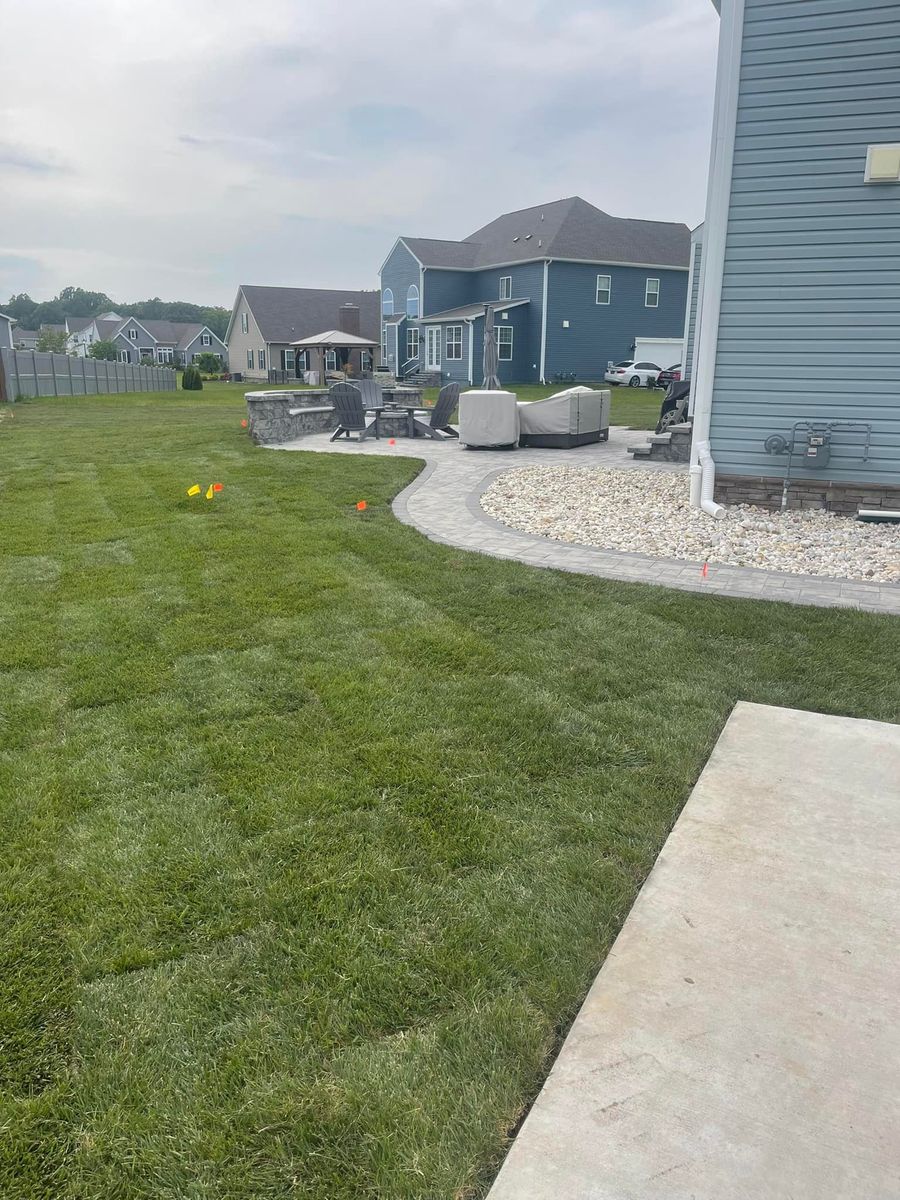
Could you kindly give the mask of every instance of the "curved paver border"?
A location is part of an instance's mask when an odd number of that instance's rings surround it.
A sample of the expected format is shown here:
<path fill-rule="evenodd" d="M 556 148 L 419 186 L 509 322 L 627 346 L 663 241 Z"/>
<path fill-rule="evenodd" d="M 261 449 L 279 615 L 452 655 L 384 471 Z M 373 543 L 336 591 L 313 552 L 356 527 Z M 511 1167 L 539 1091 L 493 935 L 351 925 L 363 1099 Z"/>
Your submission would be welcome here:
<path fill-rule="evenodd" d="M 495 480 L 508 471 L 526 465 L 606 466 L 642 470 L 684 470 L 677 464 L 639 464 L 625 454 L 626 443 L 634 437 L 633 431 L 613 428 L 609 443 L 567 451 L 528 451 L 523 455 L 500 451 L 467 451 L 454 442 L 417 442 L 414 453 L 404 455 L 404 447 L 391 448 L 377 441 L 358 443 L 331 443 L 324 437 L 311 437 L 276 448 L 320 452 L 402 455 L 424 461 L 423 470 L 394 500 L 392 507 L 397 518 L 434 541 L 457 548 L 542 567 L 624 581 L 658 585 L 698 593 L 749 599 L 763 599 L 817 607 L 841 607 L 900 615 L 900 586 L 770 572 L 758 569 L 711 564 L 707 578 L 701 577 L 702 563 L 565 543 L 510 528 L 483 511 L 479 499 Z"/>

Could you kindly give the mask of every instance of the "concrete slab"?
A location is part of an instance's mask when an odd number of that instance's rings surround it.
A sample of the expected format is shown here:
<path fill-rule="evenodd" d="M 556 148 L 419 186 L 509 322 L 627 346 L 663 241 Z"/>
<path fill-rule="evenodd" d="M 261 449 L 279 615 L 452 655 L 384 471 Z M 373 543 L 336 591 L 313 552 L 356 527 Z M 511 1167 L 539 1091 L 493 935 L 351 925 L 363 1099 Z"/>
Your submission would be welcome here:
<path fill-rule="evenodd" d="M 570 1032 L 552 1073 L 514 1143 L 489 1200 L 886 1200 L 900 1196 L 900 955 L 900 726 L 741 703 L 737 706 Z"/>

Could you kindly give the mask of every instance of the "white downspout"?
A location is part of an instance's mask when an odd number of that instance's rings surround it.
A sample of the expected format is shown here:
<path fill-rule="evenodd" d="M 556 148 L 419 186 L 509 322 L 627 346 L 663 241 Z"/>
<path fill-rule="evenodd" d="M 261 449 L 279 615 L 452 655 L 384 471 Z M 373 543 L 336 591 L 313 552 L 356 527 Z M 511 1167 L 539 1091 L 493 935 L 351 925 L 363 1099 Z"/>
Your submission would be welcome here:
<path fill-rule="evenodd" d="M 470 387 L 474 386 L 474 325 L 472 321 L 467 318 L 466 323 L 468 330 L 468 378 Z"/>
<path fill-rule="evenodd" d="M 546 360 L 548 315 L 547 311 L 548 301 L 548 280 L 550 260 L 545 260 L 543 266 L 542 301 L 542 317 L 540 359 L 540 381 L 543 385 L 546 381 Z"/>
<path fill-rule="evenodd" d="M 696 336 L 693 372 L 693 431 L 690 472 L 691 504 L 717 519 L 724 517 L 724 508 L 714 502 L 715 466 L 710 449 L 709 436 L 719 330 L 726 243 L 732 180 L 745 0 L 730 0 L 722 8 L 710 169 L 701 271 L 702 304 Z"/>

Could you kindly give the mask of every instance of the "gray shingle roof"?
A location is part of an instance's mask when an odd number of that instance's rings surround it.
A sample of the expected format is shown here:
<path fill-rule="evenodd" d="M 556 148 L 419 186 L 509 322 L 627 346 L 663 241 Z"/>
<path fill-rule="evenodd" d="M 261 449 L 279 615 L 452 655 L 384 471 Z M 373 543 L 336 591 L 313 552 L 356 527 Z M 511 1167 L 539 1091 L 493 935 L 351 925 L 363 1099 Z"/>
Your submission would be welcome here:
<path fill-rule="evenodd" d="M 690 256 L 690 231 L 685 224 L 613 217 L 577 196 L 502 215 L 458 243 L 426 239 L 404 238 L 406 244 L 426 266 L 485 268 L 494 265 L 546 258 L 577 259 L 599 263 L 630 263 L 665 267 L 688 268 Z"/>
<path fill-rule="evenodd" d="M 69 317 L 67 320 L 68 329 L 70 333 L 76 333 L 81 332 L 89 327 L 94 321 L 95 317 Z"/>
<path fill-rule="evenodd" d="M 374 342 L 380 343 L 380 293 L 376 291 L 358 291 L 241 285 L 241 289 L 265 341 L 269 343 L 290 343 L 339 326 L 339 309 L 346 304 L 358 304 L 360 311 L 360 335 Z"/>

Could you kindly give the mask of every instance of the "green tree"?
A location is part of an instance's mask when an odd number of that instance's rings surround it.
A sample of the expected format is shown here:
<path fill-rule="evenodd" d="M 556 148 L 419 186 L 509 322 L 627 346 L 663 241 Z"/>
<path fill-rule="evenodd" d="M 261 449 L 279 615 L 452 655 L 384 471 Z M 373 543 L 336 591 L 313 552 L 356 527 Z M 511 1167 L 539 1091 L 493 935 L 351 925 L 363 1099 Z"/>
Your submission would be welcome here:
<path fill-rule="evenodd" d="M 90 358 L 113 361 L 117 360 L 117 348 L 114 342 L 110 340 L 99 340 L 91 344 L 88 351 Z"/>
<path fill-rule="evenodd" d="M 182 380 L 182 390 L 202 390 L 203 386 L 200 371 L 194 365 L 190 365 L 184 369 Z"/>
<path fill-rule="evenodd" d="M 37 351 L 65 354 L 67 350 L 67 333 L 63 330 L 59 331 L 47 329 L 41 331 L 36 343 L 36 347 Z"/>
<path fill-rule="evenodd" d="M 195 356 L 194 363 L 202 373 L 209 374 L 217 374 L 223 371 L 222 361 L 218 355 L 210 351 L 205 351 Z"/>

